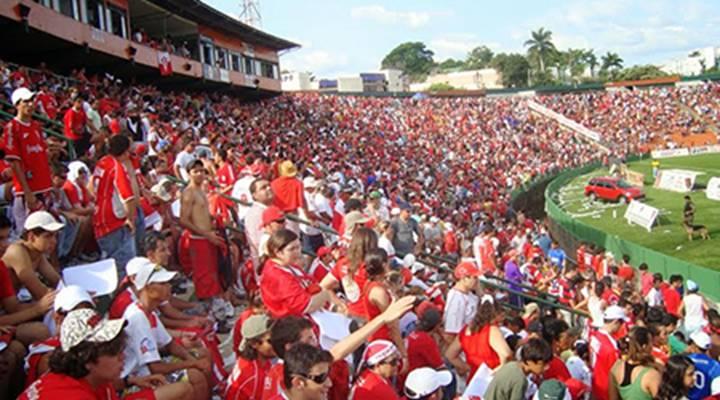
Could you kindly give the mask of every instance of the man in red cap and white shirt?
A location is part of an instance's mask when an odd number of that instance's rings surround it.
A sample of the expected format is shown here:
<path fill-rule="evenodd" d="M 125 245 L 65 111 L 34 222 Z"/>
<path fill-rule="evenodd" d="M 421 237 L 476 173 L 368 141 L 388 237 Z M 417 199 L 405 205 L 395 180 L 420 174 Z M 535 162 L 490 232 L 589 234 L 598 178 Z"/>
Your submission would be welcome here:
<path fill-rule="evenodd" d="M 34 101 L 35 93 L 26 88 L 22 87 L 17 89 L 12 93 L 11 100 L 17 111 L 16 116 L 6 124 L 2 142 L 2 147 L 6 154 L 5 158 L 10 164 L 13 174 L 14 193 L 15 197 L 12 210 L 15 227 L 13 237 L 19 237 L 23 227 L 25 219 L 29 213 L 42 209 L 48 209 L 52 187 L 51 171 L 47 150 L 47 144 L 42 133 L 40 124 L 31 118 L 35 108 Z"/>
<path fill-rule="evenodd" d="M 604 323 L 602 327 L 591 333 L 589 346 L 590 348 L 590 364 L 593 371 L 592 378 L 592 394 L 595 399 L 600 400 L 609 400 L 609 380 L 610 372 L 614 364 L 618 359 L 620 355 L 617 343 L 613 336 L 622 326 L 628 319 L 623 308 L 619 306 L 611 306 L 605 309 L 603 316 Z"/>
<path fill-rule="evenodd" d="M 451 343 L 454 338 L 464 326 L 471 322 L 475 314 L 479 300 L 474 292 L 478 283 L 478 278 L 481 274 L 480 270 L 471 261 L 463 261 L 455 268 L 454 275 L 457 281 L 453 287 L 449 290 L 443 316 L 444 328 L 444 337 L 447 343 Z"/>

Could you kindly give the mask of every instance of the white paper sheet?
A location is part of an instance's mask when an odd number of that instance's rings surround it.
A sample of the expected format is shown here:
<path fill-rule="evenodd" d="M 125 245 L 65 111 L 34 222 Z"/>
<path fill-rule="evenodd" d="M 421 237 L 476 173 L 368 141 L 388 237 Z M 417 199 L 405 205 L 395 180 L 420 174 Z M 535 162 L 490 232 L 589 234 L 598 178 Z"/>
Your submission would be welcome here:
<path fill-rule="evenodd" d="M 171 209 L 172 213 L 175 218 L 180 218 L 181 208 L 181 206 L 180 199 L 176 199 L 171 205 Z"/>
<path fill-rule="evenodd" d="M 65 285 L 77 285 L 88 291 L 94 297 L 100 296 L 112 293 L 117 287 L 118 283 L 118 279 L 116 267 L 114 259 L 107 259 L 98 262 L 65 268 L 63 271 L 63 278 Z"/>
<path fill-rule="evenodd" d="M 462 397 L 464 400 L 474 396 L 476 397 L 483 398 L 488 387 L 493 378 L 492 370 L 485 364 L 482 364 L 476 371 L 472 378 L 468 383 Z"/>

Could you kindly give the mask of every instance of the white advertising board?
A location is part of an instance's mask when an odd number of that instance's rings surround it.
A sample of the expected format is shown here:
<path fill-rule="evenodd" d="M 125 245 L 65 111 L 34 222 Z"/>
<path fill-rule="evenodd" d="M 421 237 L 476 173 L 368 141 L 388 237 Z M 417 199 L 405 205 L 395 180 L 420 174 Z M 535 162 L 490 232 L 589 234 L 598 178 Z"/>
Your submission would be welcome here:
<path fill-rule="evenodd" d="M 688 149 L 683 148 L 681 149 L 671 149 L 655 150 L 651 152 L 652 158 L 666 158 L 684 156 L 690 155 Z"/>
<path fill-rule="evenodd" d="M 642 226 L 649 232 L 651 231 L 653 224 L 659 213 L 658 209 L 636 200 L 630 202 L 624 216 L 628 223 L 629 224 L 636 224 Z"/>
<path fill-rule="evenodd" d="M 690 192 L 694 185 L 697 176 L 705 173 L 687 170 L 671 169 L 666 170 L 660 170 L 656 178 L 654 186 L 660 189 L 684 193 Z"/>
<path fill-rule="evenodd" d="M 720 201 L 720 177 L 712 177 L 708 182 L 706 190 L 706 194 L 707 198 L 713 200 Z"/>

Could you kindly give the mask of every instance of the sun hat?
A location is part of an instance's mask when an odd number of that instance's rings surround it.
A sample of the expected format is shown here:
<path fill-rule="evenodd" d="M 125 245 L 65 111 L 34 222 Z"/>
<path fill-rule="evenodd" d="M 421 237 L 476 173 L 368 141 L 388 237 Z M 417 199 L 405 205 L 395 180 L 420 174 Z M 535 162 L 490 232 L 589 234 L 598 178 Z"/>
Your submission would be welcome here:
<path fill-rule="evenodd" d="M 264 314 L 250 316 L 247 320 L 245 320 L 241 327 L 241 333 L 243 338 L 239 346 L 239 350 L 243 350 L 247 345 L 249 340 L 258 338 L 270 331 L 270 323 L 269 325 L 270 318 Z"/>
<path fill-rule="evenodd" d="M 278 166 L 279 175 L 285 177 L 294 177 L 298 174 L 297 168 L 293 162 L 289 160 L 285 160 Z"/>
<path fill-rule="evenodd" d="M 69 312 L 63 321 L 60 328 L 60 341 L 62 350 L 66 352 L 85 341 L 96 343 L 102 343 L 111 341 L 122 331 L 125 324 L 125 319 L 104 319 L 92 309 L 81 309 Z"/>

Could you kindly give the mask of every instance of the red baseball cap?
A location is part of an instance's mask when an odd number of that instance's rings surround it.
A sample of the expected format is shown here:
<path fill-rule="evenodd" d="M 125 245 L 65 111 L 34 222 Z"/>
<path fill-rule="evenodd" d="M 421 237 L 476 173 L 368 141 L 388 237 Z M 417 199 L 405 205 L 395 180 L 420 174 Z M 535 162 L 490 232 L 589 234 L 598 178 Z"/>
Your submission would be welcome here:
<path fill-rule="evenodd" d="M 454 275 L 457 279 L 461 279 L 469 276 L 473 276 L 478 277 L 482 275 L 480 269 L 476 267 L 474 263 L 466 261 L 461 263 L 456 267 L 454 271 Z"/>
<path fill-rule="evenodd" d="M 320 246 L 322 247 L 319 247 L 316 254 L 317 254 L 317 257 L 323 257 L 331 253 L 331 249 L 329 247 L 325 246 Z"/>
<path fill-rule="evenodd" d="M 285 214 L 276 206 L 269 206 L 263 211 L 262 218 L 262 222 L 261 227 L 264 227 L 271 223 L 285 218 Z"/>

